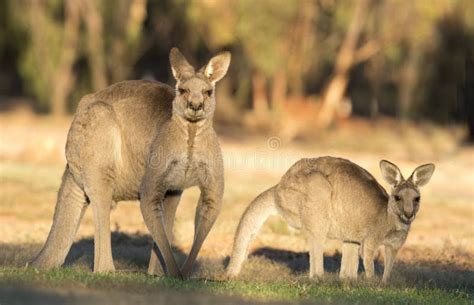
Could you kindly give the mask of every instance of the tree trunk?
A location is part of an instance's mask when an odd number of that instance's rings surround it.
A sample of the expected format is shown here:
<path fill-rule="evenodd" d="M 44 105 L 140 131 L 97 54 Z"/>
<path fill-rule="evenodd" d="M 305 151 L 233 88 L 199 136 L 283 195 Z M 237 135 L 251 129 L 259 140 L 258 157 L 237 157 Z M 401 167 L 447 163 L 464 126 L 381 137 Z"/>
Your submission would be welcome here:
<path fill-rule="evenodd" d="M 287 80 L 286 76 L 285 71 L 281 70 L 276 73 L 275 74 L 273 78 L 272 91 L 271 97 L 272 109 L 277 111 L 281 110 L 282 106 L 286 99 L 287 85 Z"/>
<path fill-rule="evenodd" d="M 65 1 L 65 22 L 64 26 L 62 50 L 58 65 L 55 74 L 53 83 L 51 84 L 52 96 L 52 114 L 55 116 L 62 116 L 66 114 L 66 106 L 67 98 L 71 90 L 73 84 L 75 80 L 72 69 L 76 56 L 78 41 L 80 20 L 79 19 L 79 10 L 76 1 Z"/>
<path fill-rule="evenodd" d="M 51 85 L 53 82 L 55 68 L 52 56 L 48 56 L 50 51 L 44 42 L 47 40 L 46 26 L 47 22 L 46 17 L 46 6 L 44 1 L 32 1 L 30 9 L 30 18 L 31 37 L 33 45 L 32 47 L 36 66 L 41 67 L 46 83 Z"/>
<path fill-rule="evenodd" d="M 145 0 L 134 0 L 130 1 L 119 1 L 117 5 L 127 6 L 122 9 L 117 9 L 115 18 L 123 19 L 123 25 L 117 27 L 117 32 L 113 35 L 112 46 L 108 63 L 112 82 L 117 82 L 125 79 L 128 75 L 135 62 L 141 35 L 143 22 L 145 21 L 147 14 L 146 6 L 148 2 Z"/>
<path fill-rule="evenodd" d="M 327 127 L 333 120 L 336 113 L 338 107 L 343 97 L 348 83 L 349 77 L 348 73 L 338 73 L 333 76 L 325 91 L 322 102 L 322 106 L 318 115 L 318 124 L 322 127 Z"/>
<path fill-rule="evenodd" d="M 103 20 L 95 1 L 87 0 L 81 0 L 83 17 L 85 21 L 87 29 L 88 47 L 87 49 L 89 62 L 89 66 L 92 76 L 92 82 L 94 90 L 99 90 L 107 86 L 107 81 L 105 57 L 104 55 L 105 51 L 103 41 Z"/>
<path fill-rule="evenodd" d="M 252 78 L 253 92 L 253 110 L 257 117 L 265 119 L 268 117 L 268 109 L 267 86 L 267 82 L 265 76 L 259 71 L 255 71 Z"/>
<path fill-rule="evenodd" d="M 466 71 L 465 84 L 465 88 L 466 92 L 464 98 L 466 112 L 466 116 L 468 127 L 468 142 L 474 143 L 474 51 L 471 47 L 466 53 L 465 63 Z"/>
<path fill-rule="evenodd" d="M 289 34 L 288 43 L 289 41 L 289 51 L 287 57 L 287 76 L 291 97 L 300 98 L 304 95 L 304 76 L 308 71 L 311 66 L 311 62 L 314 56 L 315 35 L 315 21 L 317 18 L 317 4 L 313 1 L 299 1 L 298 15 Z"/>
<path fill-rule="evenodd" d="M 363 26 L 364 21 L 366 20 L 367 12 L 369 8 L 370 0 L 358 0 L 355 9 L 350 25 L 336 59 L 335 67 L 335 71 L 329 83 L 324 91 L 322 99 L 322 106 L 317 118 L 318 122 L 321 127 L 327 127 L 333 120 L 337 109 L 346 89 L 349 78 L 349 73 L 355 61 L 355 54 L 357 50 L 357 45 Z"/>
<path fill-rule="evenodd" d="M 398 117 L 402 120 L 406 120 L 409 118 L 414 96 L 413 95 L 418 77 L 417 56 L 416 51 L 412 49 L 409 53 L 408 57 L 401 71 L 399 102 L 397 112 Z"/>

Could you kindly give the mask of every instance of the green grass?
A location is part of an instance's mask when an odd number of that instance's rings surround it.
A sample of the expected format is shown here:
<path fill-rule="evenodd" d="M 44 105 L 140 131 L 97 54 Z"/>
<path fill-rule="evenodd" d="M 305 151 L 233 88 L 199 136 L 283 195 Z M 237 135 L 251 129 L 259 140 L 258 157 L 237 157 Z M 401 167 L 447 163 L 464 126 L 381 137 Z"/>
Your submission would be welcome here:
<path fill-rule="evenodd" d="M 293 301 L 308 300 L 331 304 L 337 303 L 364 304 L 472 304 L 474 300 L 471 295 L 460 291 L 445 291 L 440 289 L 426 288 L 396 288 L 356 283 L 321 283 L 311 282 L 306 279 L 299 279 L 290 283 L 276 282 L 215 281 L 199 279 L 193 279 L 185 281 L 162 277 L 153 277 L 139 272 L 120 272 L 104 274 L 98 274 L 73 268 L 61 268 L 44 272 L 31 269 L 5 267 L 0 269 L 0 286 L 22 286 L 44 288 L 59 288 L 70 289 L 75 288 L 140 293 L 149 293 L 163 289 L 213 294 L 238 296 L 261 301 L 266 300 L 282 300 Z"/>

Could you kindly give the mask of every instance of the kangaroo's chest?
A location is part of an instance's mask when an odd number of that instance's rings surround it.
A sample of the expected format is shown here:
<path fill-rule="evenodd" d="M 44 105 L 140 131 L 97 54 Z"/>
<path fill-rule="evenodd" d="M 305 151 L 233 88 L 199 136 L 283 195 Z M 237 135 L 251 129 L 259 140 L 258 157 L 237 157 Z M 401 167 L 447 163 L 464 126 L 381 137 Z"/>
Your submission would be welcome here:
<path fill-rule="evenodd" d="M 181 154 L 183 155 L 178 155 L 171 160 L 164 178 L 165 182 L 169 189 L 178 190 L 188 188 L 193 186 L 200 185 L 205 178 L 207 174 L 207 168 L 208 164 L 207 160 L 202 159 L 195 156 L 189 156 L 186 154 Z"/>
<path fill-rule="evenodd" d="M 159 154 L 153 154 L 159 159 L 154 163 L 158 164 L 158 168 L 154 172 L 162 181 L 168 190 L 182 190 L 194 186 L 205 186 L 216 179 L 211 176 L 217 172 L 213 169 L 216 163 L 220 164 L 221 159 L 217 143 L 214 141 L 215 137 L 209 127 L 186 123 L 187 125 L 179 127 L 175 125 L 170 126 L 168 132 L 163 132 L 160 137 L 155 140 L 161 150 Z M 169 137 L 168 134 L 181 135 L 179 136 Z M 149 166 L 154 166 L 152 161 Z"/>
<path fill-rule="evenodd" d="M 398 230 L 395 230 L 391 231 L 384 237 L 383 244 L 395 248 L 399 248 L 403 245 L 406 240 L 408 233 L 409 228 L 406 226 Z"/>

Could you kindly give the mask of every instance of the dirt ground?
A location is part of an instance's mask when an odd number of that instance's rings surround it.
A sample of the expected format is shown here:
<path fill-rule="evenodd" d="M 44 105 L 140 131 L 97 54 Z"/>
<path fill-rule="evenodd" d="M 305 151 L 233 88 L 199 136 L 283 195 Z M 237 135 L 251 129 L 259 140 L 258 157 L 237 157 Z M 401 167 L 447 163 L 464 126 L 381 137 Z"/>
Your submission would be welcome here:
<path fill-rule="evenodd" d="M 459 144 L 459 130 L 439 131 L 432 127 L 419 128 L 407 126 L 396 130 L 390 126 L 363 127 L 344 126 L 330 136 L 316 137 L 314 141 L 285 142 L 277 135 L 256 135 L 250 131 L 242 132 L 237 128 L 219 130 L 224 157 L 226 186 L 222 212 L 204 245 L 199 257 L 199 264 L 195 276 L 217 278 L 221 276 L 232 247 L 233 235 L 244 209 L 255 196 L 275 184 L 290 165 L 300 158 L 330 155 L 348 158 L 366 168 L 381 182 L 378 164 L 380 159 L 387 159 L 397 164 L 406 176 L 419 164 L 433 162 L 437 166 L 431 182 L 422 189 L 421 209 L 404 246 L 397 257 L 393 281 L 395 285 L 431 285 L 445 289 L 462 289 L 474 292 L 474 151 L 472 147 Z M 0 265 L 23 266 L 39 250 L 50 229 L 57 191 L 64 166 L 64 146 L 70 118 L 54 121 L 45 118 L 0 115 Z M 243 270 L 242 279 L 272 280 L 277 273 L 279 278 L 290 278 L 308 271 L 308 258 L 305 241 L 299 232 L 289 228 L 281 219 L 274 217 L 266 223 L 251 246 L 251 258 Z M 137 202 L 121 202 L 112 213 L 114 258 L 118 269 L 144 270 L 149 256 L 150 241 Z M 181 260 L 189 250 L 192 242 L 194 211 L 198 196 L 198 189 L 189 189 L 184 193 L 176 219 L 174 244 Z M 75 244 L 68 258 L 68 263 L 89 266 L 92 262 L 92 247 L 93 224 L 92 213 L 89 208 L 80 227 Z M 326 248 L 325 267 L 331 277 L 339 270 L 339 242 L 331 241 Z M 382 253 L 379 252 L 377 270 L 381 272 Z"/>

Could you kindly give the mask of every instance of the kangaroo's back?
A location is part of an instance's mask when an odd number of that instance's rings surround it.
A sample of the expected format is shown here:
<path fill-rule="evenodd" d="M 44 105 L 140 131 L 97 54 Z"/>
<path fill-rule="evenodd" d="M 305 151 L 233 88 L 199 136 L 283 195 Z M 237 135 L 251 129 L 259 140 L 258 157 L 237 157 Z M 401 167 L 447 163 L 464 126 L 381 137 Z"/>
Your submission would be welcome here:
<path fill-rule="evenodd" d="M 131 136 L 129 137 L 137 140 L 146 135 L 171 117 L 172 109 L 172 103 L 175 96 L 174 89 L 167 85 L 156 81 L 140 80 L 130 80 L 117 83 L 95 93 L 87 95 L 81 99 L 76 113 L 76 117 L 81 115 L 92 104 L 99 101 L 111 106 L 116 116 L 117 121 L 121 127 L 121 131 L 124 137 Z"/>
<path fill-rule="evenodd" d="M 320 157 L 318 158 L 309 158 L 303 159 L 295 163 L 285 174 L 282 178 L 279 184 L 281 188 L 289 188 L 301 190 L 302 193 L 313 189 L 318 193 L 319 185 L 313 185 L 314 181 L 314 176 L 322 176 L 328 183 L 332 193 L 331 198 L 332 201 L 345 201 L 354 202 L 356 201 L 347 199 L 362 196 L 361 201 L 369 201 L 375 204 L 380 204 L 386 208 L 387 193 L 384 189 L 369 172 L 351 161 L 342 158 L 328 157 Z"/>
<path fill-rule="evenodd" d="M 363 234 L 377 224 L 377 220 L 386 210 L 387 195 L 385 191 L 370 173 L 356 164 L 346 159 L 330 157 L 303 159 L 295 163 L 282 178 L 277 187 L 277 205 L 289 223 L 299 228 L 302 213 L 311 217 L 310 222 L 320 219 L 326 219 L 330 221 L 334 239 L 346 232 L 359 232 Z"/>

